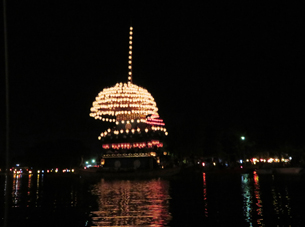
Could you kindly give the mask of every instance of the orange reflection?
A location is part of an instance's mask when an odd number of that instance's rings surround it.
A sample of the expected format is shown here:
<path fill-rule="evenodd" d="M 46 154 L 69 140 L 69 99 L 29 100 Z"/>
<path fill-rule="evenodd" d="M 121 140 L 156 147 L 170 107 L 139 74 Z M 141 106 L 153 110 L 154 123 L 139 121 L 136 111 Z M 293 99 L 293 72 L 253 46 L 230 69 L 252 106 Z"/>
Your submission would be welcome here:
<path fill-rule="evenodd" d="M 277 185 L 273 185 L 272 190 L 272 203 L 275 215 L 279 221 L 285 216 L 289 217 L 289 219 L 292 219 L 291 208 L 290 200 L 291 200 L 287 186 L 285 186 L 285 190 L 281 190 Z M 274 182 L 274 177 L 273 180 Z"/>
<path fill-rule="evenodd" d="M 263 207 L 261 198 L 260 197 L 260 192 L 259 177 L 255 171 L 254 173 L 254 177 L 253 175 L 254 181 L 254 195 L 257 202 L 255 203 L 257 207 L 256 211 L 257 213 L 258 218 L 257 219 L 257 224 L 261 225 L 263 220 L 262 216 L 263 218 L 262 207 Z"/>
<path fill-rule="evenodd" d="M 96 184 L 92 194 L 98 195 L 99 210 L 92 212 L 93 216 L 92 218 L 93 224 L 100 226 L 125 226 L 136 225 L 159 226 L 164 226 L 168 224 L 171 219 L 171 215 L 169 212 L 169 185 L 168 181 L 160 180 L 138 181 L 121 180 L 117 181 L 107 181 L 103 179 L 100 183 Z"/>

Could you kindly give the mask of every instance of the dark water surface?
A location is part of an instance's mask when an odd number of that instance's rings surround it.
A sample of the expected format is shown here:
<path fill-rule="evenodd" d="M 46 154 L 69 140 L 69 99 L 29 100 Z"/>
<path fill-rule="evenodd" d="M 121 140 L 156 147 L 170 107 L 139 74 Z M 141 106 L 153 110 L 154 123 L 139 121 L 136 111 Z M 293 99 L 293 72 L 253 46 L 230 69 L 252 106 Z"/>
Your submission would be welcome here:
<path fill-rule="evenodd" d="M 0 205 L 1 225 L 3 227 L 5 182 L 9 185 L 8 226 L 305 226 L 305 191 L 304 176 L 259 176 L 255 174 L 228 174 L 199 173 L 171 179 L 126 179 L 122 180 L 110 179 L 94 179 L 80 178 L 72 174 L 58 175 L 46 175 L 41 174 L 12 176 L 6 181 L 4 175 L 0 175 Z"/>

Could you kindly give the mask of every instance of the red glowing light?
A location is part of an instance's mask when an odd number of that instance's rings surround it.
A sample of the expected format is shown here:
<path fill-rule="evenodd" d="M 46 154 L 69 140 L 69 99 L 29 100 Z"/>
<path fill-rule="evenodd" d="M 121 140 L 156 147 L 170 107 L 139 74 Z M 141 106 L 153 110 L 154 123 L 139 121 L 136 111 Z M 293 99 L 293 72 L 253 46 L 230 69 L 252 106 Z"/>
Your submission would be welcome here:
<path fill-rule="evenodd" d="M 165 124 L 162 119 L 156 119 L 159 118 L 159 115 L 151 115 L 151 117 L 148 117 L 146 121 L 147 124 L 154 125 L 160 125 L 164 126 Z"/>
<path fill-rule="evenodd" d="M 104 150 L 105 149 L 109 149 L 111 145 L 112 150 L 113 149 L 120 149 L 120 148 L 124 149 L 139 148 L 143 148 L 147 147 L 150 148 L 154 146 L 159 147 L 163 147 L 163 143 L 157 140 L 151 140 L 153 141 L 143 142 L 129 143 L 105 144 L 102 146 Z"/>

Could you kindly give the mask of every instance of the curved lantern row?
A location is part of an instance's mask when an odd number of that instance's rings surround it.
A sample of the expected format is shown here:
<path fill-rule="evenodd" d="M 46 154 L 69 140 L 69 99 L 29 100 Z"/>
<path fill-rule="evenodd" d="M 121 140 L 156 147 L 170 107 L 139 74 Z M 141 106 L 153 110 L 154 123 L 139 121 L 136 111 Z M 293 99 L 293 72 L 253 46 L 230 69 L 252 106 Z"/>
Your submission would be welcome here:
<path fill-rule="evenodd" d="M 112 122 L 117 116 L 122 115 L 134 115 L 135 119 L 141 115 L 145 116 L 150 115 L 156 115 L 158 110 L 156 103 L 154 99 L 150 93 L 145 89 L 129 82 L 130 83 L 117 83 L 114 87 L 108 88 L 103 89 L 98 95 L 95 100 L 90 110 L 91 111 L 90 116 L 96 119 L 104 120 Z"/>
<path fill-rule="evenodd" d="M 117 143 L 107 144 L 103 144 L 103 149 L 111 149 L 109 148 L 116 149 L 123 149 L 142 148 L 152 148 L 154 146 L 159 147 L 163 147 L 163 143 L 158 140 L 153 140 L 148 142 L 144 142 L 126 143 Z"/>

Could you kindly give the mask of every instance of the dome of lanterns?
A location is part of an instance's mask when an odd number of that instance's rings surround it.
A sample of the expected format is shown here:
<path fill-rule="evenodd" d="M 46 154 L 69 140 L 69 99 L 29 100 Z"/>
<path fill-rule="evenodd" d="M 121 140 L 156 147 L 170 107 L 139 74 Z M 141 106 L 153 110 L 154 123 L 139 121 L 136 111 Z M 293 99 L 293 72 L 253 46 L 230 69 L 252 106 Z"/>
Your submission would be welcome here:
<path fill-rule="evenodd" d="M 104 121 L 115 122 L 115 119 L 120 116 L 125 115 L 134 116 L 133 118 L 138 118 L 136 116 L 145 115 L 143 116 L 152 115 L 156 115 L 158 110 L 156 103 L 154 99 L 150 93 L 145 89 L 130 82 L 126 83 L 118 83 L 112 87 L 103 89 L 98 95 L 93 103 L 93 105 L 90 110 L 91 110 L 90 116 Z"/>
<path fill-rule="evenodd" d="M 136 85 L 132 83 L 132 42 L 133 28 L 130 26 L 129 39 L 128 74 L 128 79 L 127 83 L 117 83 L 114 87 L 105 88 L 98 94 L 92 104 L 90 111 L 90 116 L 98 120 L 115 123 L 114 126 L 99 134 L 98 139 L 102 141 L 102 145 L 103 151 L 101 155 L 101 166 L 108 168 L 118 168 L 116 164 L 120 163 L 124 169 L 137 169 L 141 164 L 142 168 L 152 168 L 153 163 L 161 164 L 161 156 L 165 155 L 163 151 L 163 138 L 168 135 L 165 124 L 161 118 L 159 118 L 157 105 L 152 95 L 144 88 Z"/>

